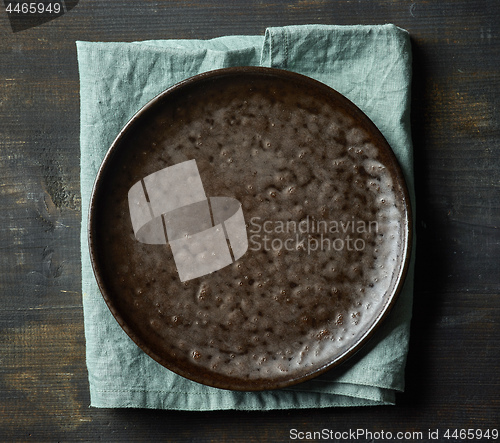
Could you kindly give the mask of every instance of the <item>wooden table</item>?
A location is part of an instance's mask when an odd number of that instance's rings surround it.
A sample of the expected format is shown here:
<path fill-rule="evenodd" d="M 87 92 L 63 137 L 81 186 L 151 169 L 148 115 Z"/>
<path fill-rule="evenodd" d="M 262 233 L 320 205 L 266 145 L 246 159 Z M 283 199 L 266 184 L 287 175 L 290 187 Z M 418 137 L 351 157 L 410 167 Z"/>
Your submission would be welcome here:
<path fill-rule="evenodd" d="M 439 431 L 439 441 L 446 441 L 445 430 L 500 428 L 500 283 L 500 179 L 500 73 L 500 1 L 295 0 L 266 2 L 254 0 L 196 1 L 83 0 L 63 16 L 45 24 L 13 33 L 2 4 L 0 8 L 0 219 L 0 441 L 169 441 L 260 442 L 289 441 L 290 431 L 353 430 L 420 432 Z M 210 38 L 228 34 L 263 34 L 267 26 L 313 23 L 338 24 L 376 24 L 392 22 L 411 32 L 414 60 L 412 119 L 418 206 L 417 215 L 418 247 L 411 345 L 406 373 L 407 392 L 398 396 L 396 407 L 258 412 L 217 412 L 197 413 L 139 410 L 102 410 L 89 408 L 82 307 L 79 234 L 81 213 L 79 187 L 79 87 L 75 40 L 120 41 L 178 38 Z"/>

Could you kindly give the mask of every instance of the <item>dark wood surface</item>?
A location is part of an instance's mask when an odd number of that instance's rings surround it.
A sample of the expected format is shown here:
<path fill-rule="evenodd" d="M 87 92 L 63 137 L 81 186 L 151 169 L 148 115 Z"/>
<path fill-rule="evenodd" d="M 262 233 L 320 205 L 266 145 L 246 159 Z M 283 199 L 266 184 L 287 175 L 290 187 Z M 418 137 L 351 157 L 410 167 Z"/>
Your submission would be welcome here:
<path fill-rule="evenodd" d="M 289 441 L 291 428 L 306 431 L 365 429 L 373 431 L 417 431 L 440 430 L 441 442 L 447 429 L 490 429 L 500 427 L 500 232 L 500 140 L 500 1 L 295 0 L 266 2 L 257 0 L 195 1 L 83 0 L 68 13 L 41 26 L 13 33 L 2 4 L 0 8 L 0 376 L 0 441 L 167 441 L 262 442 Z M 100 410 L 89 407 L 82 308 L 79 233 L 81 213 L 79 187 L 79 87 L 75 40 L 124 41 L 165 38 L 209 38 L 229 34 L 263 34 L 267 26 L 312 23 L 339 24 L 378 24 L 391 22 L 411 32 L 414 61 L 412 117 L 417 193 L 417 260 L 411 345 L 406 373 L 406 393 L 398 395 L 396 407 L 257 412 L 215 412 L 197 413 L 139 410 Z"/>

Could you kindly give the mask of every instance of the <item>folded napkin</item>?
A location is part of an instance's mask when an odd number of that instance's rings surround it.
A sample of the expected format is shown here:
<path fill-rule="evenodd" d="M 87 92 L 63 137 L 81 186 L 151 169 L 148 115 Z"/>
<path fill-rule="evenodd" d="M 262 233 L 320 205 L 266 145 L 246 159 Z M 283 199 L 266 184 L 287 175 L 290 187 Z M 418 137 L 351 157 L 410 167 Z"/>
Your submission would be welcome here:
<path fill-rule="evenodd" d="M 204 71 L 239 65 L 259 65 L 296 71 L 327 84 L 346 96 L 365 112 L 383 133 L 400 161 L 413 198 L 412 149 L 409 124 L 411 65 L 410 40 L 407 32 L 392 25 L 368 26 L 341 26 L 308 25 L 268 28 L 264 36 L 229 36 L 208 40 L 163 40 L 123 43 L 77 42 L 81 90 L 81 186 L 82 208 L 81 240 L 83 301 L 87 358 L 91 403 L 95 407 L 131 407 L 185 410 L 215 410 L 220 409 L 259 410 L 395 404 L 395 392 L 404 389 L 404 370 L 408 347 L 413 285 L 413 260 L 403 291 L 390 315 L 371 341 L 348 362 L 314 379 L 286 389 L 258 392 L 236 392 L 207 387 L 179 376 L 161 366 L 140 350 L 126 335 L 112 316 L 100 293 L 91 268 L 87 239 L 87 219 L 92 186 L 99 167 L 108 148 L 118 133 L 135 112 L 155 96 L 173 84 Z"/>

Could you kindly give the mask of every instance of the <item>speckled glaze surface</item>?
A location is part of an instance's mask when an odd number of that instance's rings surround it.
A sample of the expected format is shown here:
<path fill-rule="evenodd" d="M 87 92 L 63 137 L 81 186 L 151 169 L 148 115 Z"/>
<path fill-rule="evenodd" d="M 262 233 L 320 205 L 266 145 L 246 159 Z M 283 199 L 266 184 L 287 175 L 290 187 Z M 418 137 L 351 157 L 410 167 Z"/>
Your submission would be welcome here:
<path fill-rule="evenodd" d="M 198 382 L 226 389 L 243 390 L 275 389 L 309 379 L 343 362 L 365 343 L 390 310 L 402 286 L 408 261 L 411 231 L 409 201 L 401 171 L 388 144 L 369 119 L 348 100 L 326 86 L 297 74 L 266 68 L 232 68 L 203 74 L 173 87 L 154 99 L 131 120 L 114 142 L 99 171 L 91 203 L 89 242 L 94 270 L 101 291 L 114 316 L 131 338 L 155 360 L 177 373 Z M 169 244 L 153 245 L 137 242 L 131 226 L 127 194 L 133 184 L 160 169 L 195 159 L 207 195 L 236 198 L 241 204 L 247 229 L 248 249 L 240 259 L 218 271 L 181 283 Z"/>

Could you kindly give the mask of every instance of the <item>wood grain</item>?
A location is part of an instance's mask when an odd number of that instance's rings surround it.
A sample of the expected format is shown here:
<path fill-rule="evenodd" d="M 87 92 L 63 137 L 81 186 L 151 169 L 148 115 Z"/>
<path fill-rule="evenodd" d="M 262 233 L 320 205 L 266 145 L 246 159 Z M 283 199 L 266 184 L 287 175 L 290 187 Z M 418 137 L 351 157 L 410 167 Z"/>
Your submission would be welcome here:
<path fill-rule="evenodd" d="M 38 27 L 13 34 L 5 14 L 0 10 L 0 292 L 0 441 L 206 441 L 257 442 L 288 441 L 290 428 L 306 431 L 358 429 L 426 432 L 430 429 L 498 427 L 500 414 L 499 390 L 500 352 L 499 141 L 500 3 L 494 0 L 470 1 L 309 0 L 299 1 L 192 1 L 84 0 L 64 16 Z M 412 118 L 417 194 L 417 262 L 412 335 L 406 373 L 406 392 L 398 396 L 397 407 L 257 412 L 218 412 L 196 413 L 136 410 L 101 410 L 88 408 L 89 401 L 80 285 L 79 90 L 75 40 L 126 41 L 166 38 L 209 38 L 227 34 L 262 34 L 268 26 L 313 23 L 340 24 L 375 24 L 392 22 L 411 31 L 414 60 Z"/>

